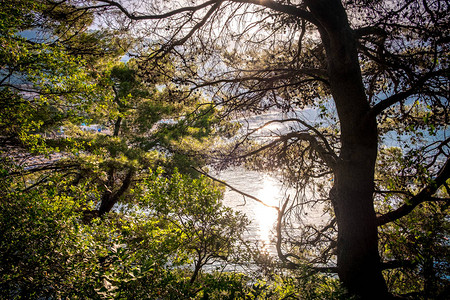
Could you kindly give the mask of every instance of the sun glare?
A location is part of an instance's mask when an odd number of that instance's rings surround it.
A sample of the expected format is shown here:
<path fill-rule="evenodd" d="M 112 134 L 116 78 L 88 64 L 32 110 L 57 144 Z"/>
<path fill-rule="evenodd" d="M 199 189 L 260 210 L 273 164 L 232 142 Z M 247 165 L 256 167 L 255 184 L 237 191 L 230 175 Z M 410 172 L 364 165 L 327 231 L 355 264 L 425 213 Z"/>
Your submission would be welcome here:
<path fill-rule="evenodd" d="M 270 207 L 265 206 L 259 202 L 255 210 L 255 218 L 258 224 L 258 232 L 260 239 L 264 244 L 264 248 L 268 248 L 271 243 L 272 230 L 276 221 L 277 217 L 277 213 L 275 209 Z M 265 176 L 263 182 L 263 187 L 258 193 L 258 198 L 263 201 L 266 205 L 278 206 L 279 202 L 280 194 L 279 188 L 273 178 Z"/>

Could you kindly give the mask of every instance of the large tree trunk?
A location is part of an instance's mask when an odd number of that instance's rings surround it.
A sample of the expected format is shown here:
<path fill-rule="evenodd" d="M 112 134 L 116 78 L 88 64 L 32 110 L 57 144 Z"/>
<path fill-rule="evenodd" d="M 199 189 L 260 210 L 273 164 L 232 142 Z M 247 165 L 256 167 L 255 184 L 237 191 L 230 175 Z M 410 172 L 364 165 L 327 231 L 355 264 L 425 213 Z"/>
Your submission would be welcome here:
<path fill-rule="evenodd" d="M 335 184 L 332 195 L 338 226 L 338 244 L 337 248 L 338 268 L 338 273 L 341 280 L 350 291 L 364 297 L 372 299 L 384 299 L 388 298 L 387 289 L 381 271 L 380 259 L 378 252 L 378 244 L 376 220 L 373 205 L 373 165 L 373 149 L 369 149 L 361 145 L 349 145 L 342 148 L 341 160 L 335 174 Z"/>
<path fill-rule="evenodd" d="M 338 163 L 335 172 L 335 183 L 331 195 L 338 225 L 338 241 L 337 252 L 338 274 L 344 285 L 352 292 L 366 299 L 385 299 L 389 297 L 384 279 L 381 272 L 381 265 L 378 250 L 378 243 L 376 217 L 373 205 L 374 171 L 377 153 L 377 130 L 376 119 L 368 115 L 370 107 L 366 97 L 357 54 L 357 42 L 349 25 L 345 11 L 339 0 L 311 0 L 307 1 L 309 9 L 320 22 L 319 30 L 326 50 L 329 77 L 333 99 L 336 105 L 341 127 L 341 150 Z"/>

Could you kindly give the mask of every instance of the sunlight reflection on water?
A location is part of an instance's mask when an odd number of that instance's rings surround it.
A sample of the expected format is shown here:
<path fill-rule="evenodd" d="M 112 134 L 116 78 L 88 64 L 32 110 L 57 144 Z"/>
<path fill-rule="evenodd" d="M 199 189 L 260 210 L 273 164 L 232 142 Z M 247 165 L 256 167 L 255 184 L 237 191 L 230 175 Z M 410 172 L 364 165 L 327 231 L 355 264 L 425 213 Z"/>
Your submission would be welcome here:
<path fill-rule="evenodd" d="M 277 211 L 273 208 L 265 206 L 252 199 L 246 199 L 238 193 L 227 189 L 224 198 L 224 204 L 232 208 L 245 213 L 252 222 L 248 229 L 248 239 L 253 242 L 257 242 L 263 250 L 269 253 L 275 254 L 275 250 L 273 241 L 274 237 L 273 231 L 277 217 Z M 268 205 L 278 206 L 283 197 L 281 192 L 282 184 L 270 176 L 258 172 L 245 170 L 241 168 L 236 168 L 223 171 L 219 174 L 220 178 L 226 181 L 227 183 L 241 191 L 254 196 L 261 200 Z"/>
<path fill-rule="evenodd" d="M 276 237 L 275 228 L 277 220 L 277 210 L 272 207 L 268 207 L 252 199 L 243 197 L 242 195 L 227 188 L 224 197 L 224 204 L 229 207 L 242 212 L 250 219 L 251 223 L 248 227 L 248 233 L 243 237 L 248 241 L 257 245 L 263 251 L 274 257 L 277 256 L 275 242 Z M 272 176 L 259 172 L 246 170 L 246 169 L 237 167 L 223 171 L 215 175 L 237 189 L 241 191 L 256 197 L 268 205 L 280 207 L 287 197 L 294 199 L 294 191 L 285 188 L 281 182 Z M 295 231 L 306 223 L 311 224 L 320 225 L 327 221 L 329 216 L 324 214 L 322 204 L 315 205 L 305 205 L 303 211 L 298 216 L 302 220 L 294 220 L 290 228 Z"/>
<path fill-rule="evenodd" d="M 265 206 L 252 199 L 246 199 L 239 193 L 227 189 L 224 196 L 224 204 L 232 208 L 245 213 L 252 222 L 248 229 L 248 234 L 247 239 L 259 244 L 262 250 L 274 255 L 276 254 L 274 229 L 277 218 L 277 211 L 273 208 Z M 256 197 L 265 203 L 272 206 L 280 206 L 286 196 L 286 191 L 281 182 L 273 177 L 261 172 L 251 171 L 245 169 L 241 167 L 236 167 L 219 172 L 216 176 L 225 181 L 232 186 L 241 191 Z M 278 112 L 269 113 L 256 116 L 249 118 L 237 119 L 236 121 L 241 123 L 243 127 L 243 133 L 259 128 L 261 125 L 274 120 L 282 120 L 288 118 L 300 118 L 308 120 L 315 120 L 318 114 L 312 109 L 305 109 L 285 114 Z M 271 123 L 253 133 L 253 136 L 257 139 L 265 140 L 266 138 L 298 129 L 299 123 L 292 122 L 277 122 Z M 316 216 L 314 212 L 309 216 Z M 292 194 L 290 199 L 294 198 L 294 194 Z"/>
<path fill-rule="evenodd" d="M 272 230 L 276 222 L 277 218 L 277 212 L 274 208 L 265 206 L 261 204 L 258 204 L 254 213 L 254 217 L 258 225 L 258 232 L 260 240 L 263 244 L 264 250 L 270 252 L 271 248 Z M 277 182 L 271 177 L 264 175 L 263 179 L 262 188 L 258 192 L 257 197 L 261 200 L 266 204 L 273 206 L 278 206 L 281 199 L 280 190 L 280 186 L 277 186 Z"/>

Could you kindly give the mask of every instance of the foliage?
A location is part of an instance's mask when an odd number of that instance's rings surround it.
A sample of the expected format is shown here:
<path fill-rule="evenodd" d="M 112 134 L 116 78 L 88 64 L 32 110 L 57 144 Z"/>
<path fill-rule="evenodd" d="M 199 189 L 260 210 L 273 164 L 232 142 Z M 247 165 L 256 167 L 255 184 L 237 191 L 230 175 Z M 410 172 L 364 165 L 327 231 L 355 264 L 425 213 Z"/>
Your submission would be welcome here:
<path fill-rule="evenodd" d="M 223 206 L 220 201 L 222 194 L 220 190 L 211 188 L 209 181 L 202 177 L 198 179 L 190 180 L 176 171 L 169 179 L 163 176 L 161 169 L 146 181 L 144 190 L 149 194 L 144 198 L 150 211 L 150 215 L 154 213 L 156 218 L 167 222 L 176 228 L 177 234 L 182 238 L 178 245 L 192 256 L 194 261 L 194 272 L 191 278 L 191 282 L 195 281 L 196 277 L 203 266 L 213 263 L 217 260 L 232 261 L 240 257 L 232 258 L 237 254 L 234 249 L 239 245 L 240 239 L 248 223 L 245 217 L 229 208 Z"/>
<path fill-rule="evenodd" d="M 397 222 L 388 227 L 381 232 L 381 244 L 384 248 L 383 256 L 388 260 L 407 261 L 411 263 L 402 269 L 386 271 L 387 282 L 393 291 L 398 292 L 408 293 L 422 299 L 438 299 L 443 297 L 448 293 L 449 263 L 449 254 L 447 242 L 447 238 L 449 230 L 449 223 L 445 212 L 446 208 L 441 205 L 432 203 L 428 203 L 419 211 L 415 211 L 410 214 L 401 222 Z"/>
<path fill-rule="evenodd" d="M 301 266 L 303 259 L 308 258 L 319 267 L 334 265 L 345 285 L 361 297 L 390 297 L 381 272 L 386 265 L 396 265 L 398 256 L 390 253 L 380 258 L 379 253 L 389 239 L 400 240 L 396 226 L 405 226 L 406 230 L 414 232 L 417 225 L 422 225 L 421 232 L 428 232 L 426 222 L 412 222 L 420 216 L 436 216 L 437 231 L 445 231 L 448 208 L 448 180 L 450 173 L 448 127 L 448 3 L 444 1 L 280 1 L 230 1 L 193 1 L 169 7 L 162 1 L 142 6 L 138 12 L 116 1 L 104 1 L 112 15 L 120 15 L 112 23 L 120 29 L 134 22 L 145 28 L 145 34 L 160 42 L 158 50 L 151 54 L 141 53 L 146 59 L 159 59 L 169 52 L 181 62 L 182 74 L 191 74 L 188 78 L 174 74 L 174 81 L 185 84 L 192 90 L 207 90 L 216 105 L 221 107 L 224 117 L 241 118 L 249 124 L 240 137 L 232 139 L 229 149 L 220 148 L 216 151 L 222 159 L 219 166 L 245 163 L 261 170 L 272 172 L 297 191 L 277 208 L 279 212 L 278 225 L 288 229 L 277 231 L 279 257 L 286 267 Z M 323 205 L 331 218 L 321 226 L 302 226 L 296 234 L 287 230 L 305 221 L 303 212 L 311 202 Z M 261 126 L 252 124 L 252 116 L 275 111 L 282 112 Z M 396 151 L 392 146 L 400 147 L 394 158 L 385 152 Z M 436 247 L 444 241 L 440 239 L 432 241 Z M 271 130 L 272 125 L 279 125 L 280 130 Z M 390 285 L 395 292 L 402 290 Z"/>
<path fill-rule="evenodd" d="M 57 175 L 47 184 L 31 190 L 25 186 L 8 187 L 8 181 L 2 179 L 2 194 L 0 227 L 3 238 L 0 245 L 1 251 L 0 285 L 3 298 L 37 298 L 41 297 L 106 299 L 115 298 L 119 299 L 165 297 L 195 295 L 204 288 L 213 294 L 215 289 L 225 290 L 224 284 L 238 281 L 239 274 L 206 274 L 194 283 L 196 278 L 189 279 L 190 270 L 189 266 L 193 260 L 200 270 L 206 263 L 219 260 L 226 261 L 228 257 L 239 254 L 235 244 L 239 239 L 246 222 L 244 217 L 232 212 L 220 204 L 221 193 L 205 177 L 194 180 L 176 173 L 165 188 L 170 189 L 174 193 L 190 193 L 191 197 L 182 195 L 184 211 L 174 211 L 165 218 L 160 216 L 167 211 L 158 206 L 164 204 L 156 198 L 168 195 L 160 187 L 161 183 L 155 183 L 154 191 L 148 191 L 142 194 L 142 207 L 126 209 L 121 213 L 115 213 L 103 220 L 97 219 L 88 224 L 83 222 L 83 209 L 92 204 L 97 191 L 81 185 L 73 186 L 67 181 Z M 146 187 L 153 187 L 154 178 L 146 180 Z M 198 254 L 204 255 L 199 263 Z M 188 222 L 189 226 L 182 226 L 183 222 Z M 154 194 L 158 190 L 158 197 Z"/>
<path fill-rule="evenodd" d="M 47 2 L 15 1 L 2 7 L 3 20 L 1 81 L 1 119 L 2 139 L 10 144 L 2 146 L 1 209 L 1 292 L 3 298 L 120 298 L 182 297 L 199 293 L 191 287 L 205 264 L 237 254 L 233 241 L 225 235 L 231 232 L 237 238 L 242 232 L 246 219 L 222 207 L 219 201 L 222 194 L 205 179 L 191 179 L 175 172 L 170 185 L 181 184 L 196 197 L 181 197 L 187 211 L 174 211 L 184 218 L 194 217 L 195 222 L 180 231 L 179 223 L 145 213 L 155 205 L 146 194 L 158 177 L 147 178 L 157 163 L 170 167 L 176 165 L 189 172 L 193 160 L 182 153 L 181 146 L 197 150 L 205 137 L 210 138 L 219 122 L 211 106 L 196 110 L 198 104 L 204 102 L 198 95 L 186 97 L 187 93 L 164 83 L 170 74 L 170 63 L 165 64 L 166 76 L 154 75 L 148 84 L 136 72 L 143 67 L 130 60 L 127 64 L 114 62 L 121 51 L 116 46 L 118 41 L 98 32 L 85 32 L 92 19 L 89 13 L 78 16 L 68 6 Z M 106 218 L 98 219 L 90 213 L 106 203 L 110 206 L 102 212 L 109 212 L 119 199 L 127 203 L 147 203 L 141 208 L 124 205 Z M 111 135 L 82 131 L 83 124 L 94 122 L 111 131 Z M 208 282 L 216 282 L 220 289 L 220 280 L 207 274 Z M 191 261 L 197 261 L 194 274 L 187 267 Z M 205 256 L 197 260 L 195 249 Z M 198 235 L 198 240 L 187 240 L 192 235 Z M 30 30 L 31 38 L 25 36 L 24 30 Z M 146 187 L 137 184 L 145 179 Z M 161 123 L 165 119 L 172 122 Z"/>
<path fill-rule="evenodd" d="M 56 32 L 61 31 L 67 34 L 63 27 L 86 31 L 93 18 L 78 18 L 75 24 L 61 23 L 54 18 L 58 11 L 53 11 L 46 1 L 8 1 L 1 7 L 2 23 L 0 35 L 0 42 L 2 46 L 0 53 L 0 72 L 1 76 L 0 91 L 1 123 L 2 139 L 14 144 L 18 143 L 35 152 L 46 152 L 43 134 L 60 134 L 62 125 L 66 122 L 77 124 L 88 121 L 87 112 L 92 110 L 106 101 L 85 59 L 92 56 L 91 51 L 83 52 L 80 48 L 76 51 Z M 78 40 L 78 35 L 70 38 L 70 44 Z M 119 52 L 116 48 L 114 56 Z"/>
<path fill-rule="evenodd" d="M 205 148 L 206 136 L 209 143 L 213 143 L 212 134 L 222 127 L 213 107 L 206 105 L 200 109 L 196 108 L 205 102 L 199 94 L 191 95 L 169 83 L 174 67 L 169 61 L 158 63 L 160 70 L 156 73 L 151 65 L 133 60 L 124 63 L 117 61 L 133 41 L 117 32 L 89 30 L 94 15 L 88 10 L 73 11 L 72 3 L 14 1 L 2 8 L 3 15 L 8 15 L 3 24 L 2 42 L 5 46 L 1 51 L 2 61 L 0 95 L 2 140 L 16 150 L 52 156 L 50 160 L 41 160 L 41 164 L 28 167 L 27 173 L 46 178 L 46 170 L 56 170 L 72 179 L 72 183 L 98 185 L 105 187 L 97 205 L 100 215 L 108 212 L 140 180 L 146 175 L 148 169 L 157 165 L 166 165 L 169 169 L 177 166 L 185 172 L 192 173 L 190 167 L 194 162 L 191 154 Z M 92 132 L 91 128 L 104 129 L 105 133 Z M 22 165 L 34 164 L 27 159 Z M 145 72 L 145 79 L 139 72 Z M 10 147 L 2 151 L 11 151 Z M 39 160 L 32 157 L 31 161 Z"/>
<path fill-rule="evenodd" d="M 446 295 L 448 282 L 448 200 L 450 169 L 448 127 L 448 3 L 444 1 L 346 1 L 330 0 L 274 1 L 203 1 L 179 2 L 170 8 L 165 1 L 142 1 L 139 8 L 117 1 L 45 1 L 14 0 L 1 2 L 0 17 L 0 78 L 1 184 L 1 233 L 8 238 L 0 242 L 3 297 L 146 298 L 218 297 L 229 298 L 346 297 L 332 277 L 301 273 L 307 259 L 313 269 L 337 273 L 351 293 L 364 297 L 391 297 L 390 292 L 425 298 Z M 221 190 L 191 169 L 209 163 L 222 167 L 241 164 L 279 176 L 295 192 L 276 207 L 278 214 L 276 243 L 281 267 L 295 270 L 287 275 L 268 274 L 260 277 L 230 272 L 203 272 L 204 266 L 217 261 L 238 261 L 241 243 L 229 238 L 231 234 L 240 236 L 247 225 L 245 218 L 220 205 Z M 322 224 L 306 224 L 305 210 L 319 204 L 329 218 Z M 252 117 L 275 112 L 271 120 L 254 126 Z M 220 137 L 226 137 L 230 147 L 224 146 Z M 94 24 L 108 29 L 91 30 Z"/>
<path fill-rule="evenodd" d="M 420 204 L 420 210 L 414 210 L 403 218 L 385 226 L 380 231 L 380 250 L 385 261 L 394 261 L 403 262 L 403 269 L 385 270 L 387 282 L 391 289 L 399 293 L 407 293 L 421 299 L 435 298 L 437 299 L 448 293 L 448 265 L 449 257 L 447 237 L 449 231 L 448 204 L 435 197 L 435 201 Z M 429 169 L 418 164 L 412 164 L 410 160 L 419 159 L 410 154 L 403 154 L 400 148 L 392 147 L 381 149 L 380 154 L 384 156 L 379 165 L 377 175 L 380 180 L 379 189 L 393 191 L 384 194 L 376 200 L 377 209 L 382 212 L 388 212 L 394 209 L 407 200 L 410 194 L 414 194 L 422 186 L 427 184 L 426 180 Z M 436 192 L 436 196 L 444 199 L 448 197 L 447 191 L 441 188 Z M 407 173 L 404 164 L 418 166 L 418 169 L 409 168 Z M 416 172 L 414 176 L 410 176 L 412 172 Z M 385 188 L 382 184 L 386 184 Z"/>

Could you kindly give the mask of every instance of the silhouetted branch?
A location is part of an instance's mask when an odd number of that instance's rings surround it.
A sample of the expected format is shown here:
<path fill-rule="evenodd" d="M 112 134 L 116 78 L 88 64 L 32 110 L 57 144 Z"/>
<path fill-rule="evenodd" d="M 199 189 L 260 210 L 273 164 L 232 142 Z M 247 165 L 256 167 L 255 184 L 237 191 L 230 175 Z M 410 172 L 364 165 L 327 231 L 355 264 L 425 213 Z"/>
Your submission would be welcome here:
<path fill-rule="evenodd" d="M 174 10 L 168 12 L 163 14 L 154 14 L 138 15 L 131 13 L 119 3 L 117 1 L 103 0 L 98 0 L 101 2 L 106 3 L 117 8 L 131 20 L 147 20 L 164 19 L 181 13 L 188 12 L 194 12 L 215 4 L 223 1 L 211 0 L 213 1 L 208 1 L 196 6 L 190 6 L 184 7 Z"/>
<path fill-rule="evenodd" d="M 308 141 L 311 145 L 313 149 L 317 152 L 324 161 L 330 168 L 334 169 L 336 165 L 337 155 L 333 152 L 329 153 L 328 149 L 332 150 L 328 143 L 325 144 L 327 148 L 326 149 L 319 143 L 315 136 L 308 133 L 296 132 L 290 132 L 289 134 L 283 135 L 279 137 L 273 141 L 255 150 L 242 155 L 238 158 L 243 158 L 255 155 L 265 150 L 273 147 L 288 140 L 293 139 Z M 314 131 L 322 136 L 318 131 L 314 129 Z"/>
<path fill-rule="evenodd" d="M 405 260 L 397 260 L 393 261 L 383 262 L 381 265 L 383 270 L 401 268 L 415 268 L 413 267 L 417 266 L 417 262 Z"/>
<path fill-rule="evenodd" d="M 254 200 L 264 205 L 264 206 L 272 208 L 277 210 L 278 211 L 279 211 L 279 207 L 266 204 L 266 203 L 256 197 L 242 191 L 221 180 L 214 177 L 205 172 L 194 167 L 191 168 L 195 170 L 195 171 L 215 181 L 224 185 L 234 191 L 244 196 Z"/>
<path fill-rule="evenodd" d="M 444 201 L 448 201 L 448 199 L 442 199 L 431 197 L 450 177 L 450 159 L 448 159 L 437 176 L 428 186 L 423 189 L 416 195 L 410 199 L 404 204 L 395 210 L 382 215 L 377 218 L 377 225 L 380 226 L 396 220 L 408 214 L 418 205 L 424 202 L 429 201 L 437 201 L 435 200 Z"/>
<path fill-rule="evenodd" d="M 386 109 L 395 104 L 405 100 L 409 97 L 421 91 L 422 88 L 426 82 L 430 79 L 434 77 L 441 76 L 448 76 L 448 70 L 439 70 L 434 72 L 429 72 L 427 73 L 414 83 L 411 84 L 411 88 L 407 90 L 397 93 L 389 97 L 373 106 L 369 113 L 370 116 L 376 116 Z"/>

